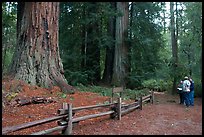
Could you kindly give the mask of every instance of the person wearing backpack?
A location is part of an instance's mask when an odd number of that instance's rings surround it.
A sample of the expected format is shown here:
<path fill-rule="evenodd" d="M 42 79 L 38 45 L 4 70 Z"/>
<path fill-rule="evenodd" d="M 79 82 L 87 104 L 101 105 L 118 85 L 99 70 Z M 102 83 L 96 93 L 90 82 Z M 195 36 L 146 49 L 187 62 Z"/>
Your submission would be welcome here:
<path fill-rule="evenodd" d="M 183 89 L 182 87 L 184 98 L 184 103 L 188 108 L 190 105 L 189 95 L 190 91 L 190 85 L 191 85 L 190 81 L 189 81 L 187 76 L 185 76 L 184 78 L 183 85 Z"/>
<path fill-rule="evenodd" d="M 183 90 L 182 89 L 183 85 L 183 81 L 181 80 L 177 87 L 177 93 L 179 94 L 180 100 L 180 104 L 184 104 Z"/>

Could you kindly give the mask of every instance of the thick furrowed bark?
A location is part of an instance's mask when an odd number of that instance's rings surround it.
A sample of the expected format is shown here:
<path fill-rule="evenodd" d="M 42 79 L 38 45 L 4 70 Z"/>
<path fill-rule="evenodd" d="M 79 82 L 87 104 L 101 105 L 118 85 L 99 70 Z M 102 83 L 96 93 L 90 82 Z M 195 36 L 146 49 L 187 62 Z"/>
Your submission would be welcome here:
<path fill-rule="evenodd" d="M 123 14 L 123 16 L 119 17 L 116 18 L 116 38 L 115 49 L 114 60 L 113 75 L 112 80 L 112 84 L 118 86 L 126 86 L 125 79 L 127 78 L 128 72 L 128 51 L 127 44 L 125 40 L 127 37 L 128 18 L 128 3 L 126 2 L 117 2 L 117 10 L 121 11 Z"/>
<path fill-rule="evenodd" d="M 64 75 L 63 65 L 62 64 L 59 53 L 58 40 L 58 24 L 59 6 L 59 2 L 25 2 L 24 6 L 20 8 L 25 12 L 18 12 L 22 13 L 20 22 L 18 28 L 18 42 L 16 50 L 14 55 L 13 60 L 11 71 L 15 78 L 22 80 L 30 84 L 50 88 L 55 85 L 59 86 L 64 92 L 69 92 L 73 93 L 74 88 L 68 85 Z"/>

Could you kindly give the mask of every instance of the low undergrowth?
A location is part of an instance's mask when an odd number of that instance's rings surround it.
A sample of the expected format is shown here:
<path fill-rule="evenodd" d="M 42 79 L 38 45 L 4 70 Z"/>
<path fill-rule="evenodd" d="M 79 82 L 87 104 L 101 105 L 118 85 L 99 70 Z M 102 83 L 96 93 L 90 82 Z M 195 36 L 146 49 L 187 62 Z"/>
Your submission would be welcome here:
<path fill-rule="evenodd" d="M 112 88 L 110 88 L 99 86 L 89 86 L 79 85 L 76 87 L 80 90 L 78 91 L 85 92 L 91 92 L 98 93 L 102 96 L 107 96 L 111 97 L 112 95 Z M 148 88 L 145 88 L 143 89 L 138 90 L 124 89 L 124 92 L 122 94 L 122 99 L 124 100 L 133 99 L 137 99 L 142 96 L 144 96 L 150 94 L 149 90 L 150 91 Z M 118 96 L 119 98 L 119 93 L 117 93 L 113 95 L 115 96 L 113 97 L 117 97 Z"/>

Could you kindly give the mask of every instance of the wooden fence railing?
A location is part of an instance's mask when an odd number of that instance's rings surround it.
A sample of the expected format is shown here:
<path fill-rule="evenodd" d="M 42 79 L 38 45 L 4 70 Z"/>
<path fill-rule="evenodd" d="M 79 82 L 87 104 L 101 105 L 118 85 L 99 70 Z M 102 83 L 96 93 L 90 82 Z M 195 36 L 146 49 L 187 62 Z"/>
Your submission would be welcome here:
<path fill-rule="evenodd" d="M 129 104 L 122 104 L 122 101 L 119 97 L 116 103 L 103 104 L 79 107 L 72 108 L 72 104 L 63 103 L 62 109 L 57 110 L 58 116 L 50 117 L 52 118 L 47 118 L 40 120 L 35 121 L 22 124 L 14 126 L 8 127 L 6 127 L 2 129 L 2 133 L 3 135 L 8 133 L 17 131 L 23 129 L 28 128 L 39 125 L 55 121 L 57 121 L 57 125 L 56 127 L 41 131 L 30 134 L 33 135 L 41 135 L 48 134 L 52 133 L 56 131 L 60 131 L 65 135 L 71 135 L 72 133 L 73 123 L 77 123 L 84 120 L 92 118 L 101 117 L 99 116 L 110 115 L 112 119 L 113 118 L 118 118 L 116 119 L 121 120 L 122 115 L 123 115 L 138 108 L 142 110 L 142 106 L 143 102 L 147 102 L 148 101 L 152 103 L 153 105 L 154 99 L 154 94 L 152 90 L 151 94 L 140 98 L 139 100 Z M 81 111 L 91 109 L 96 109 L 105 108 L 105 107 L 110 109 L 107 111 L 95 114 L 91 114 L 79 117 L 73 117 L 75 113 Z"/>

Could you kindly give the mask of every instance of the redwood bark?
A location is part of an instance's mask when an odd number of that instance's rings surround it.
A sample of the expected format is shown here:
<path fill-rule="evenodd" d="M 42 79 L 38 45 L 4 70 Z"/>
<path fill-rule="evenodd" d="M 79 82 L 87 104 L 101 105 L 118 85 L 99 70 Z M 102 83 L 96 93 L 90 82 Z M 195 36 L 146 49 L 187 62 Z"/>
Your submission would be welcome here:
<path fill-rule="evenodd" d="M 108 23 L 108 32 L 107 30 L 108 35 L 112 38 L 113 42 L 111 42 L 111 44 L 107 47 L 106 48 L 106 54 L 105 63 L 105 67 L 103 75 L 103 82 L 107 84 L 110 84 L 112 79 L 113 71 L 114 54 L 114 49 L 115 41 L 114 43 L 115 37 L 115 29 L 116 21 L 115 17 L 110 17 Z M 116 2 L 110 2 L 112 8 L 116 10 Z"/>
<path fill-rule="evenodd" d="M 121 17 L 117 17 L 116 20 L 116 42 L 115 47 L 114 64 L 113 73 L 112 84 L 118 86 L 125 86 L 126 84 L 126 82 L 125 82 L 128 75 L 128 64 L 129 66 L 128 59 L 128 49 L 126 39 L 128 35 L 127 27 L 128 29 L 128 19 L 129 21 L 128 14 L 129 13 L 128 6 L 128 2 L 117 2 L 117 10 L 121 11 L 123 15 Z"/>
<path fill-rule="evenodd" d="M 17 25 L 18 31 L 17 46 L 14 55 L 11 67 L 11 72 L 15 79 L 19 79 L 24 81 L 30 84 L 50 88 L 55 85 L 59 86 L 63 92 L 72 93 L 74 88 L 68 85 L 66 80 L 63 74 L 64 72 L 62 63 L 59 52 L 58 39 L 58 31 L 59 9 L 59 2 L 26 2 L 18 6 L 18 11 L 19 15 L 18 26 Z"/>

